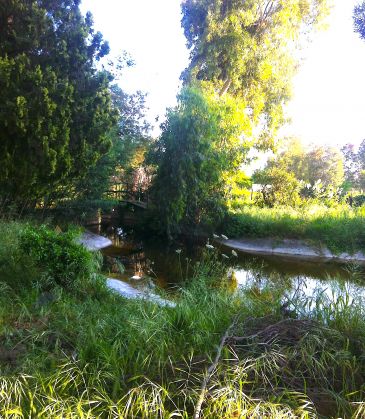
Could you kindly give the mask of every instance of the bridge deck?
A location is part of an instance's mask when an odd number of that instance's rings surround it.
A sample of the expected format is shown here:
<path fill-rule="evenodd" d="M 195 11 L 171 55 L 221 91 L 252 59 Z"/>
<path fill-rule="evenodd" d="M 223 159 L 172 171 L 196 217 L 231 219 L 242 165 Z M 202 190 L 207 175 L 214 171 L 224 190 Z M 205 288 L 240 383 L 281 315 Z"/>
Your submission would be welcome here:
<path fill-rule="evenodd" d="M 120 202 L 126 203 L 134 206 L 139 208 L 146 209 L 147 209 L 148 205 L 147 202 L 131 200 L 120 200 Z"/>

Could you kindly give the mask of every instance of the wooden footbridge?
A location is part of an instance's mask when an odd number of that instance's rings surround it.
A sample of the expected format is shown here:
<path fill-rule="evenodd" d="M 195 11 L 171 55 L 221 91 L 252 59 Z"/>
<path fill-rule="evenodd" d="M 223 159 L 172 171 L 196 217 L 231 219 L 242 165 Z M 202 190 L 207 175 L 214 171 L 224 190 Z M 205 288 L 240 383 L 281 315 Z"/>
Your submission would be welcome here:
<path fill-rule="evenodd" d="M 118 183 L 120 184 L 115 184 L 111 190 L 106 191 L 106 195 L 107 197 L 129 205 L 134 208 L 144 210 L 148 209 L 149 205 L 149 199 L 148 192 L 143 190 L 139 187 L 136 188 L 134 185 L 126 183 Z"/>

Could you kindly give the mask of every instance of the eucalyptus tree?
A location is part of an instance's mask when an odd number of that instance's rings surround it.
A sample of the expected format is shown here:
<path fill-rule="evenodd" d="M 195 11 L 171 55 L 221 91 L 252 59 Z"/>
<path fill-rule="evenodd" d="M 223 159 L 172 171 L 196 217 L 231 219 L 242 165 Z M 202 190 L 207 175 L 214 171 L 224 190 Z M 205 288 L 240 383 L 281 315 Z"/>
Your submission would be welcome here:
<path fill-rule="evenodd" d="M 290 96 L 291 79 L 297 64 L 295 57 L 296 46 L 302 35 L 318 24 L 327 12 L 327 0 L 185 0 L 182 4 L 182 24 L 190 51 L 190 64 L 181 76 L 185 86 L 184 94 L 180 97 L 178 107 L 169 113 L 160 140 L 159 166 L 155 182 L 156 196 L 162 228 L 170 234 L 184 226 L 192 227 L 207 221 L 214 225 L 222 216 L 230 178 L 246 160 L 249 149 L 253 147 L 272 147 L 276 131 L 284 121 L 283 106 Z"/>
<path fill-rule="evenodd" d="M 362 39 L 365 40 L 365 2 L 364 0 L 360 2 L 359 3 L 359 4 L 355 6 L 354 11 L 353 17 L 354 21 L 354 27 L 355 31 L 359 34 Z"/>
<path fill-rule="evenodd" d="M 108 72 L 97 69 L 96 62 L 109 53 L 109 48 L 100 33 L 94 31 L 91 14 L 83 16 L 79 8 L 80 0 L 1 0 L 0 5 L 0 193 L 14 199 L 36 199 L 48 194 L 61 186 L 65 187 L 76 178 L 82 176 L 97 159 L 108 150 L 110 143 L 108 134 L 115 122 L 110 98 L 109 85 L 111 77 Z"/>
<path fill-rule="evenodd" d="M 328 12 L 328 0 L 185 0 L 182 5 L 183 13 L 182 23 L 190 52 L 190 64 L 181 77 L 187 84 L 195 80 L 201 81 L 201 86 L 212 85 L 218 95 L 230 94 L 241 99 L 252 114 L 252 122 L 266 129 L 263 136 L 267 143 L 272 140 L 276 130 L 284 122 L 283 106 L 291 94 L 291 80 L 298 63 L 296 59 L 296 47 L 313 26 L 317 26 Z"/>

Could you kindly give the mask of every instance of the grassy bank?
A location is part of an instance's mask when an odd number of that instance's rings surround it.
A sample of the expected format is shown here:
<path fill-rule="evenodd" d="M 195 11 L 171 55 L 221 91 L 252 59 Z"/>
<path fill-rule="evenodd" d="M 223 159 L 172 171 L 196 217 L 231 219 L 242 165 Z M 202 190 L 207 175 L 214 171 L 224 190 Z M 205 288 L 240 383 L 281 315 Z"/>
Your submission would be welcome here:
<path fill-rule="evenodd" d="M 300 209 L 284 208 L 260 208 L 252 206 L 248 206 L 229 214 L 222 228 L 226 234 L 233 238 L 251 237 L 274 238 L 289 238 L 309 240 L 319 245 L 325 245 L 335 253 L 348 252 L 353 253 L 359 250 L 365 251 L 365 208 L 350 208 L 346 206 L 340 206 L 332 208 L 317 206 L 311 206 Z"/>
<path fill-rule="evenodd" d="M 287 418 L 302 417 L 364 417 L 365 345 L 365 312 L 361 301 L 353 301 L 344 293 L 342 298 L 331 300 L 322 295 L 312 299 L 310 312 L 303 314 L 303 308 L 309 301 L 292 300 L 290 313 L 283 311 L 284 281 L 260 290 L 255 288 L 233 293 L 226 277 L 226 268 L 219 264 L 214 254 L 207 254 L 196 268 L 192 279 L 176 294 L 177 308 L 161 308 L 147 302 L 126 300 L 107 291 L 102 278 L 96 274 L 98 260 L 48 230 L 26 229 L 23 224 L 0 224 L 0 319 L 0 417 L 120 418 L 191 418 L 202 395 L 201 417 L 210 418 L 259 417 Z M 203 392 L 202 384 L 207 377 L 207 370 L 214 362 L 220 342 L 223 348 Z M 51 265 L 46 259 L 36 256 L 50 249 L 54 252 Z M 59 269 L 61 263 L 68 273 L 68 281 L 60 281 Z M 29 237 L 48 245 L 41 250 L 30 241 L 23 243 Z M 48 239 L 57 244 L 63 243 L 62 251 L 57 245 L 49 246 Z M 85 265 L 84 271 L 77 268 Z M 41 238 L 33 238 L 38 233 Z"/>

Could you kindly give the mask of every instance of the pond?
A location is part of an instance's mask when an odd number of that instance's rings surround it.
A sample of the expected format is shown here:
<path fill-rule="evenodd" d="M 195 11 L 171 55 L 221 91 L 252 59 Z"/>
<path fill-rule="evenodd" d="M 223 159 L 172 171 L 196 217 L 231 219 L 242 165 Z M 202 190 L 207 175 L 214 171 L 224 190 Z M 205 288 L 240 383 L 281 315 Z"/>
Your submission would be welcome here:
<path fill-rule="evenodd" d="M 232 286 L 261 290 L 268 287 L 280 288 L 288 299 L 299 296 L 309 300 L 316 295 L 323 294 L 334 301 L 346 291 L 349 296 L 365 298 L 365 268 L 353 264 L 343 265 L 334 263 L 312 262 L 272 256 L 255 256 L 239 252 L 237 257 L 233 256 L 231 250 L 220 245 L 214 245 L 215 249 L 208 250 L 204 243 L 196 244 L 178 243 L 169 246 L 156 239 L 143 239 L 135 235 L 132 229 L 99 225 L 92 228 L 93 232 L 109 237 L 114 244 L 103 251 L 106 262 L 104 266 L 105 273 L 110 277 L 126 282 L 136 288 L 144 290 L 159 287 L 169 290 L 174 290 L 192 273 L 194 265 L 199 259 L 203 251 L 215 251 L 227 255 L 229 259 L 222 256 L 222 261 L 227 264 L 227 269 L 232 266 L 234 282 Z"/>

